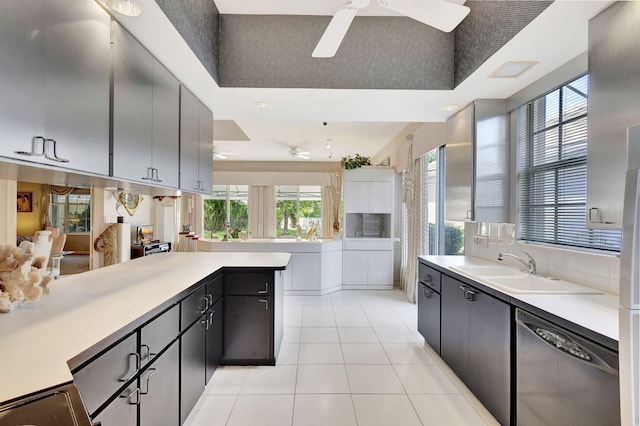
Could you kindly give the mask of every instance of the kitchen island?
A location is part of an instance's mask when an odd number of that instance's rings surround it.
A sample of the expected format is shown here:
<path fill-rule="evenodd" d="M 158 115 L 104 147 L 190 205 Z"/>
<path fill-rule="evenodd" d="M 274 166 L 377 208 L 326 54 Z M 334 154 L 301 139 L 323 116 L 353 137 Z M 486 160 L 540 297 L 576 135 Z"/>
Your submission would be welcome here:
<path fill-rule="evenodd" d="M 35 303 L 30 303 L 9 314 L 0 315 L 0 335 L 2 339 L 0 374 L 0 403 L 73 381 L 71 370 L 95 355 L 106 346 L 128 334 L 134 328 L 149 320 L 153 313 L 175 303 L 188 294 L 190 287 L 223 268 L 273 271 L 277 274 L 286 269 L 291 257 L 288 253 L 161 253 L 76 275 L 67 276 L 50 284 L 51 293 Z"/>
<path fill-rule="evenodd" d="M 233 239 L 229 241 L 225 241 L 210 239 L 199 239 L 198 244 L 198 250 L 212 252 L 243 252 L 262 253 L 285 252 L 291 253 L 291 262 L 284 275 L 284 283 L 285 295 L 322 295 L 341 290 L 343 283 L 343 240 L 323 239 L 315 241 L 288 239 L 280 239 L 253 239 L 245 240 Z"/>

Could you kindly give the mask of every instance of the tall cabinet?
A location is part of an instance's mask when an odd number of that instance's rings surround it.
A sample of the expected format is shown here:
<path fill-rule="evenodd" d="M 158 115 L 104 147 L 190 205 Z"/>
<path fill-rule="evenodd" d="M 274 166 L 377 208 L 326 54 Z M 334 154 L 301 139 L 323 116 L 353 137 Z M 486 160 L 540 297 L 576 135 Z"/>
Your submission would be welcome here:
<path fill-rule="evenodd" d="M 113 112 L 112 173 L 114 177 L 174 188 L 178 188 L 179 144 L 179 81 L 127 31 L 119 25 L 114 23 L 113 100 Z"/>
<path fill-rule="evenodd" d="M 345 170 L 343 182 L 344 212 L 343 275 L 343 289 L 389 289 L 393 287 L 393 219 L 395 207 L 394 192 L 395 173 L 392 167 L 381 167 L 366 166 L 353 170 Z"/>
<path fill-rule="evenodd" d="M 66 0 L 3 0 L 0 4 L 0 92 L 0 140 L 0 157 L 104 175 L 109 173 L 109 90 L 110 16 L 94 1 L 74 2 L 72 8 Z"/>
<path fill-rule="evenodd" d="M 213 187 L 213 114 L 200 100 L 183 85 L 180 85 L 180 188 L 189 192 L 211 194 Z"/>

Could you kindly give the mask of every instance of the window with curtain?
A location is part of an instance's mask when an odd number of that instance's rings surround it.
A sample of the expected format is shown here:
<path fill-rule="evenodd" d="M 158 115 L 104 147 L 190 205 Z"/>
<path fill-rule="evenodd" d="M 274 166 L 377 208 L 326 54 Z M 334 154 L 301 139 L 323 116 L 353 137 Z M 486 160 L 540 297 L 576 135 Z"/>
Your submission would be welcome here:
<path fill-rule="evenodd" d="M 74 189 L 73 192 L 63 195 L 51 193 L 50 215 L 51 225 L 59 228 L 59 233 L 87 233 L 91 231 L 91 212 L 91 196 L 88 190 Z"/>
<path fill-rule="evenodd" d="M 517 111 L 518 177 L 518 237 L 523 240 L 575 247 L 614 251 L 620 251 L 621 233 L 617 231 L 591 230 L 586 228 L 587 121 L 588 75 L 583 75 L 521 106 Z"/>
<path fill-rule="evenodd" d="M 204 200 L 204 238 L 211 238 L 216 237 L 223 238 L 225 233 L 225 222 L 229 221 L 233 236 L 236 234 L 238 229 L 242 231 L 248 231 L 248 185 L 214 185 L 213 191 L 211 199 Z"/>
<path fill-rule="evenodd" d="M 322 235 L 321 231 L 322 203 L 322 186 L 290 186 L 280 185 L 276 187 L 276 232 L 278 237 L 294 237 L 298 234 L 296 226 L 300 225 L 304 237 L 312 223 L 317 223 L 318 229 L 318 236 Z"/>

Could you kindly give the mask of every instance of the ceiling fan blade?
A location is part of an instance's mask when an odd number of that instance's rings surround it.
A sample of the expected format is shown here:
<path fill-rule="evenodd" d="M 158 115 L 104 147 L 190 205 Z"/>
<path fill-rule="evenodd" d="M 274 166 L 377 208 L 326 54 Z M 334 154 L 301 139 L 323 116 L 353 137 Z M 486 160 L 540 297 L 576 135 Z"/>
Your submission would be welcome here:
<path fill-rule="evenodd" d="M 227 159 L 228 157 L 220 153 L 214 153 L 214 157 L 218 158 L 219 159 Z"/>
<path fill-rule="evenodd" d="M 351 3 L 341 7 L 332 18 L 315 48 L 312 54 L 313 58 L 327 58 L 334 57 L 352 22 L 359 8 Z"/>
<path fill-rule="evenodd" d="M 411 18 L 445 32 L 450 32 L 466 17 L 470 10 L 469 7 L 453 3 L 443 0 L 379 0 L 380 5 Z"/>
<path fill-rule="evenodd" d="M 307 155 L 302 153 L 298 153 L 296 156 L 299 158 L 305 159 L 306 160 L 310 159 L 310 156 Z"/>

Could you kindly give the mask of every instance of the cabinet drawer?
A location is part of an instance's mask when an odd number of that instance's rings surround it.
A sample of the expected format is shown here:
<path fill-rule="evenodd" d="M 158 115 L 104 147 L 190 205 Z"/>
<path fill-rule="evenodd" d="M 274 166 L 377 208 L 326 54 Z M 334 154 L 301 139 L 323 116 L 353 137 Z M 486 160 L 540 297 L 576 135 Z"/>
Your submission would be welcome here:
<path fill-rule="evenodd" d="M 135 376 L 138 370 L 137 347 L 137 335 L 133 334 L 114 346 L 96 359 L 72 375 L 79 390 L 88 412 L 93 413 L 127 381 Z"/>
<path fill-rule="evenodd" d="M 210 306 L 213 306 L 217 301 L 219 299 L 223 296 L 224 288 L 224 278 L 222 274 L 219 274 L 206 284 L 206 294 L 211 296 L 212 300 L 210 300 Z"/>
<path fill-rule="evenodd" d="M 272 295 L 273 293 L 274 276 L 273 272 L 227 272 L 224 276 L 224 291 L 225 295 Z"/>
<path fill-rule="evenodd" d="M 179 306 L 176 305 L 157 317 L 149 323 L 141 328 L 140 354 L 142 366 L 150 361 L 176 338 L 179 332 L 179 318 L 180 320 Z"/>
<path fill-rule="evenodd" d="M 393 250 L 393 241 L 390 239 L 382 239 L 378 240 L 372 239 L 356 239 L 352 240 L 344 240 L 344 250 L 366 250 L 370 251 L 377 250 L 382 251 Z"/>
<path fill-rule="evenodd" d="M 419 283 L 423 283 L 428 287 L 440 293 L 441 291 L 441 273 L 438 271 L 426 265 L 419 261 L 418 279 Z"/>
<path fill-rule="evenodd" d="M 205 290 L 205 286 L 203 285 L 180 302 L 181 310 L 181 315 L 180 330 L 183 331 L 187 329 L 192 323 L 199 319 L 202 314 L 206 311 L 207 306 L 207 302 Z"/>

